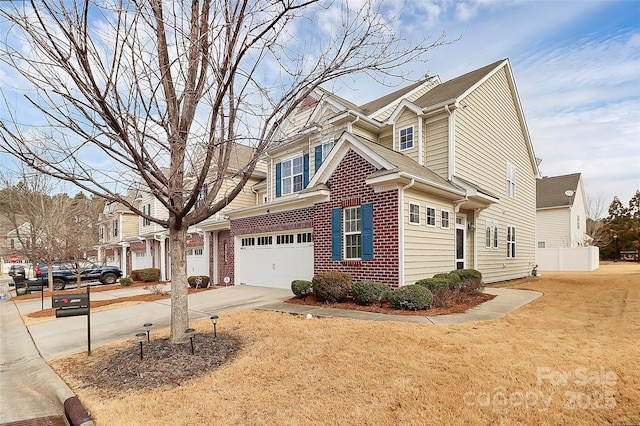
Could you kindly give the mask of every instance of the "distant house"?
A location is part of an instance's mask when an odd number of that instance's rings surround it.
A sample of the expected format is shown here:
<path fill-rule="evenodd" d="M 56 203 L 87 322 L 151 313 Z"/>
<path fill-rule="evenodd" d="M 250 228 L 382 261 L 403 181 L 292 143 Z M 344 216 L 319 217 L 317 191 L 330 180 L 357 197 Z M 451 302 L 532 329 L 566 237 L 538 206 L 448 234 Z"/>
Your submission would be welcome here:
<path fill-rule="evenodd" d="M 575 174 L 541 178 L 537 181 L 536 198 L 536 236 L 537 248 L 578 247 L 588 245 L 590 238 L 586 233 L 587 206 L 580 172 Z"/>
<path fill-rule="evenodd" d="M 266 153 L 266 177 L 249 188 L 256 195 L 253 203 L 228 210 L 224 218 L 201 224 L 209 243 L 213 282 L 289 288 L 293 279 L 311 279 L 316 272 L 339 271 L 350 273 L 355 280 L 372 279 L 396 287 L 458 268 L 480 269 L 487 283 L 529 276 L 535 261 L 535 234 L 537 165 L 509 61 L 504 59 L 445 82 L 434 76 L 360 106 L 320 88 L 307 98 L 288 122 L 282 124 L 282 141 Z"/>

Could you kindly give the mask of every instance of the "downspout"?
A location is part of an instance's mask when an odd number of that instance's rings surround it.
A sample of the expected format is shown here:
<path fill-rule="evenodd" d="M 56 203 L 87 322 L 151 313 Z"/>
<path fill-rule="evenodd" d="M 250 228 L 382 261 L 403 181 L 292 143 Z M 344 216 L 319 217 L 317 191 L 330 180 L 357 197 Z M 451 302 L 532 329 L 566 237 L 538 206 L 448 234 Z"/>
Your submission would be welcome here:
<path fill-rule="evenodd" d="M 251 189 L 254 194 L 256 194 L 255 203 L 257 206 L 259 203 L 259 197 L 258 199 L 259 195 L 258 192 L 255 190 L 253 186 L 251 186 Z"/>
<path fill-rule="evenodd" d="M 404 219 L 403 215 L 404 197 L 404 191 L 414 186 L 415 182 L 415 178 L 411 178 L 411 181 L 400 189 L 399 194 L 398 221 L 399 230 L 398 231 L 399 255 L 398 269 L 399 275 L 398 280 L 398 285 L 399 287 L 403 286 L 405 282 L 404 271 L 404 259 L 405 255 L 404 238 Z"/>
<path fill-rule="evenodd" d="M 353 133 L 353 125 L 360 121 L 360 116 L 356 116 L 355 120 L 349 123 L 348 128 L 347 130 L 351 133 Z"/>

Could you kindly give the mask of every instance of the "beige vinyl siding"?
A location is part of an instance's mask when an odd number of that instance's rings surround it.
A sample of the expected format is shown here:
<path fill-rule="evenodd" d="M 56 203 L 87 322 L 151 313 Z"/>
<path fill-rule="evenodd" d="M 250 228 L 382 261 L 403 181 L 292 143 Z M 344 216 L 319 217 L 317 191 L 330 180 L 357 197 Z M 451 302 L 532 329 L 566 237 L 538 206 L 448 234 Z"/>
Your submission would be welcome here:
<path fill-rule="evenodd" d="M 535 263 L 535 226 L 536 178 L 526 142 L 505 70 L 502 69 L 460 102 L 467 107 L 456 109 L 455 162 L 455 175 L 475 184 L 499 197 L 501 201 L 481 212 L 478 222 L 480 224 L 487 220 L 496 220 L 500 223 L 499 246 L 497 250 L 485 251 L 484 244 L 478 244 L 478 268 L 483 274 L 486 282 L 501 281 L 528 275 Z M 506 257 L 506 226 L 516 226 L 516 257 L 511 260 Z M 516 197 L 512 198 L 506 195 L 506 171 L 508 162 L 516 167 Z"/>
<path fill-rule="evenodd" d="M 393 146 L 393 126 L 388 126 L 381 131 L 379 136 L 378 143 L 384 146 L 389 149 L 394 149 Z"/>
<path fill-rule="evenodd" d="M 123 239 L 129 237 L 138 236 L 139 223 L 138 216 L 133 214 L 124 214 L 123 219 L 123 224 L 122 235 Z"/>
<path fill-rule="evenodd" d="M 396 121 L 395 126 L 395 150 L 411 158 L 418 163 L 419 160 L 419 142 L 418 138 L 420 133 L 418 127 L 418 120 L 415 112 L 405 108 Z M 412 127 L 413 131 L 413 147 L 408 149 L 401 150 L 400 145 L 400 131 L 410 127 Z"/>
<path fill-rule="evenodd" d="M 352 133 L 356 134 L 372 141 L 377 142 L 379 137 L 377 133 L 373 131 L 360 127 L 356 125 L 352 126 Z"/>
<path fill-rule="evenodd" d="M 257 180 L 250 179 L 243 188 L 227 207 L 226 207 L 221 211 L 228 211 L 256 205 L 256 194 L 252 191 L 251 187 L 257 183 Z M 232 191 L 239 179 L 226 179 L 221 187 L 216 200 L 222 199 L 225 193 Z"/>
<path fill-rule="evenodd" d="M 452 205 L 448 202 L 433 198 L 428 198 L 417 192 L 409 190 L 405 192 L 403 209 L 404 235 L 404 281 L 405 285 L 413 284 L 418 280 L 431 277 L 435 274 L 450 271 L 455 268 L 455 225 Z M 409 224 L 409 203 L 420 205 L 420 225 Z M 426 227 L 426 206 L 436 208 L 436 227 Z M 450 214 L 450 224 L 449 229 L 441 229 L 441 209 L 449 210 Z"/>
<path fill-rule="evenodd" d="M 570 217 L 568 208 L 565 207 L 556 209 L 538 210 L 536 214 L 536 248 L 539 241 L 545 241 L 545 248 L 571 247 L 571 238 L 569 230 Z"/>
<path fill-rule="evenodd" d="M 446 116 L 428 119 L 425 125 L 425 166 L 441 176 L 447 178 L 448 176 L 448 120 Z"/>

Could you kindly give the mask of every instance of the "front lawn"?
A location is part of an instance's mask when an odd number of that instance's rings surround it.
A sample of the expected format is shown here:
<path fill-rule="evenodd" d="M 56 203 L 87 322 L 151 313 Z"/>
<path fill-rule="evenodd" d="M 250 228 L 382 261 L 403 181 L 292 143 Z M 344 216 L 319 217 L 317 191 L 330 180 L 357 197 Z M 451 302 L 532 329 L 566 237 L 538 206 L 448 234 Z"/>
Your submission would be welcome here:
<path fill-rule="evenodd" d="M 358 424 L 381 425 L 416 424 L 640 424 L 640 343 L 640 266 L 636 264 L 609 264 L 592 273 L 547 273 L 515 287 L 542 291 L 545 295 L 528 305 L 497 320 L 446 326 L 390 322 L 369 322 L 341 319 L 314 319 L 262 311 L 247 311 L 222 316 L 218 323 L 218 338 L 232 340 L 238 344 L 221 362 L 212 363 L 209 372 L 163 386 L 150 378 L 148 386 L 118 388 L 117 378 L 110 383 L 92 379 L 109 359 L 140 364 L 135 340 L 97 348 L 89 359 L 84 353 L 50 361 L 52 366 L 70 385 L 100 425 L 140 425 L 267 425 L 278 424 L 313 425 Z M 196 323 L 195 356 L 188 344 L 181 348 L 183 361 L 204 355 L 213 346 L 209 320 Z M 145 369 L 138 371 L 139 383 L 145 384 Z M 154 373 L 172 366 L 155 366 Z M 155 340 L 167 336 L 156 331 Z"/>

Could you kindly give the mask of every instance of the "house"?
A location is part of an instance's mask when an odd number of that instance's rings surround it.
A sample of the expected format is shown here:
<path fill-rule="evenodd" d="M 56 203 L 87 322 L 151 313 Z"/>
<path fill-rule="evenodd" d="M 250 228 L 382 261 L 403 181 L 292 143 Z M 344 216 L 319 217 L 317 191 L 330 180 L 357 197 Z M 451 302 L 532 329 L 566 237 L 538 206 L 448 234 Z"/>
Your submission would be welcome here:
<path fill-rule="evenodd" d="M 139 217 L 122 204 L 117 202 L 111 202 L 105 204 L 103 211 L 99 216 L 98 222 L 99 236 L 99 241 L 97 247 L 99 263 L 118 267 L 123 271 L 123 276 L 128 276 L 133 269 L 139 269 L 135 262 L 135 253 L 145 250 L 145 244 L 138 239 L 139 233 Z M 131 202 L 135 202 L 136 194 L 131 192 L 125 197 Z"/>
<path fill-rule="evenodd" d="M 502 60 L 445 82 L 433 76 L 360 106 L 320 88 L 307 98 L 283 128 L 282 141 L 266 153 L 266 177 L 250 188 L 256 195 L 254 204 L 228 210 L 224 219 L 200 224 L 210 245 L 211 274 L 213 283 L 244 284 L 288 288 L 293 279 L 311 279 L 314 274 L 325 271 L 349 272 L 355 280 L 378 280 L 395 287 L 458 268 L 480 269 L 487 283 L 529 276 L 535 263 L 535 230 L 537 165 L 509 61 Z"/>
<path fill-rule="evenodd" d="M 536 196 L 536 234 L 537 248 L 577 247 L 588 245 L 591 238 L 586 234 L 587 206 L 580 172 L 566 175 L 542 178 L 537 181 Z"/>

